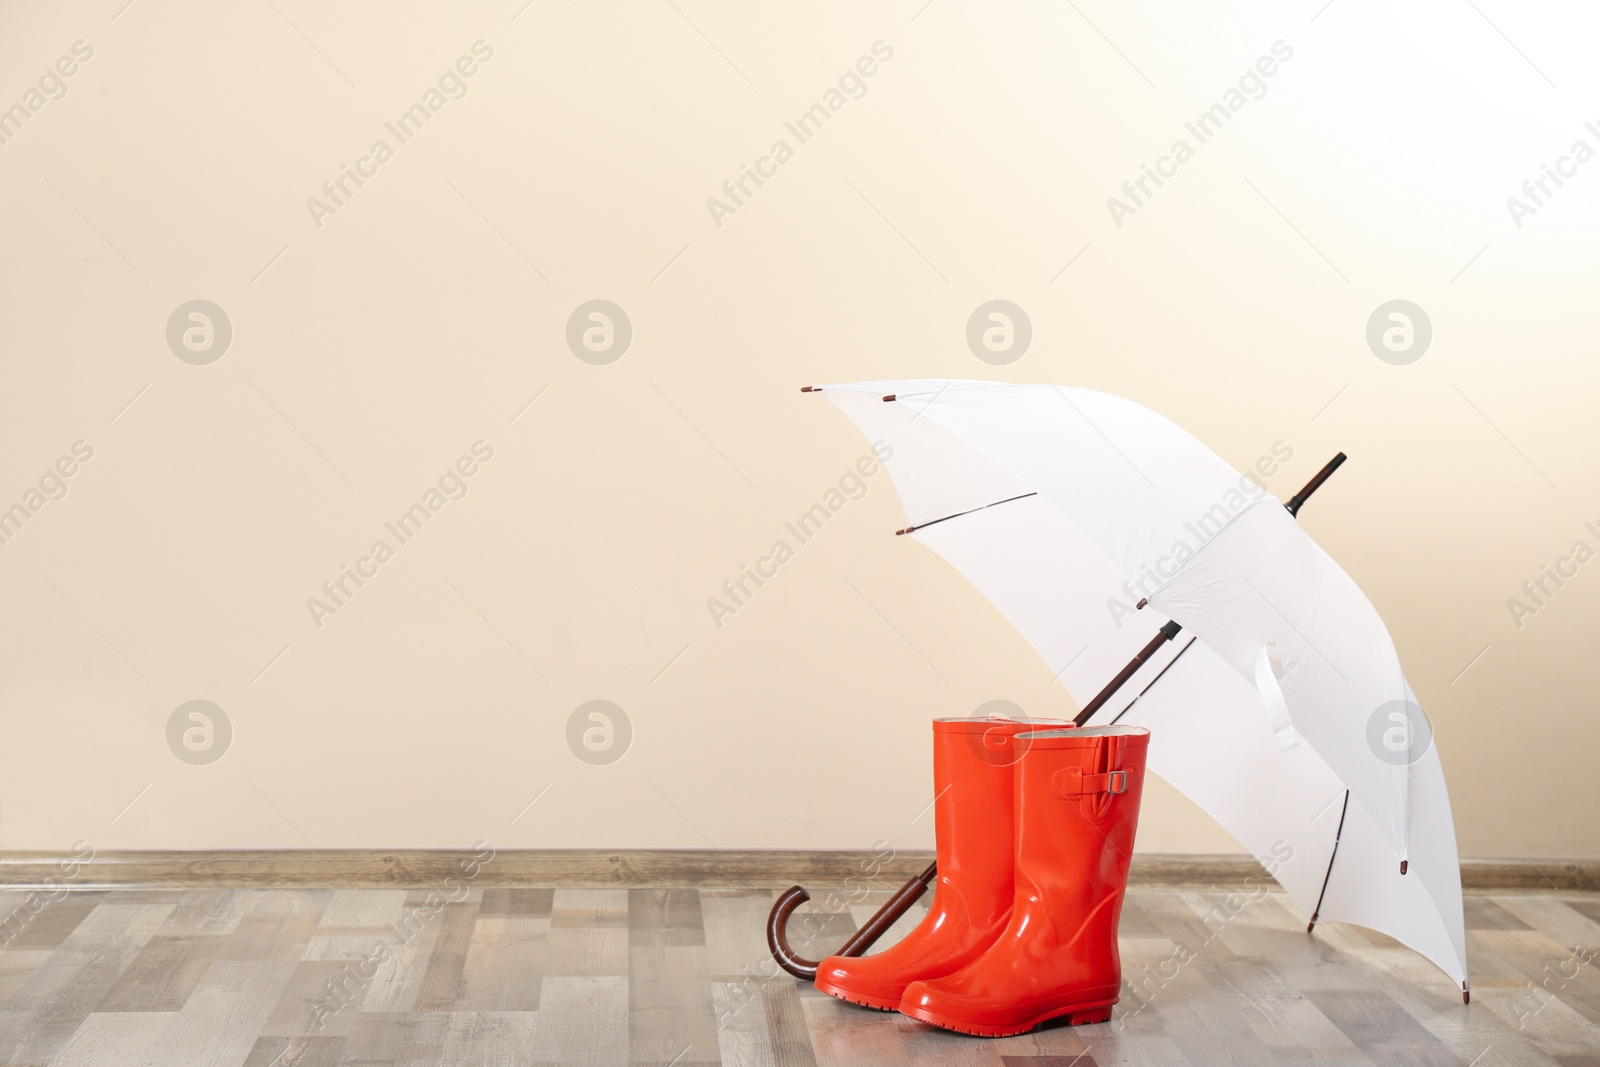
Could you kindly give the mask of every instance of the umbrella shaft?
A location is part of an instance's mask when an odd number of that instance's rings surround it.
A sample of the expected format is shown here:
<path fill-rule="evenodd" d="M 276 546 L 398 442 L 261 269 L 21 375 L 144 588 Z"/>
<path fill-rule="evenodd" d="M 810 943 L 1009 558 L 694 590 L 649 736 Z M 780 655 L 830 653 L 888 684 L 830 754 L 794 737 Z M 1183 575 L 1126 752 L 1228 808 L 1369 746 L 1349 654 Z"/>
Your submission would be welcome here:
<path fill-rule="evenodd" d="M 1343 452 L 1338 452 L 1302 489 L 1284 505 L 1292 517 L 1297 515 L 1298 511 L 1304 503 L 1338 468 L 1347 458 Z"/>
<path fill-rule="evenodd" d="M 1127 682 L 1162 645 L 1172 640 L 1183 628 L 1174 621 L 1168 621 L 1158 632 L 1124 667 L 1080 712 L 1074 719 L 1075 726 L 1082 726 Z"/>

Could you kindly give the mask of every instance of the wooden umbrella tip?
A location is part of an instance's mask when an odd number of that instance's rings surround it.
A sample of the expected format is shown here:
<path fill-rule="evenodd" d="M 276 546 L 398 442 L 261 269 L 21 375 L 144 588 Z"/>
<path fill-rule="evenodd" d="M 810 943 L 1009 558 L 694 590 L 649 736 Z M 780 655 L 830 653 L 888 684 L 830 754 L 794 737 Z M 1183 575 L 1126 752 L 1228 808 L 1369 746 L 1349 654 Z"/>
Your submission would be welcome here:
<path fill-rule="evenodd" d="M 889 394 L 882 397 L 882 402 L 894 402 L 897 398 L 897 394 Z"/>
<path fill-rule="evenodd" d="M 802 386 L 800 392 L 805 393 L 818 392 L 822 391 L 821 387 L 810 385 Z"/>

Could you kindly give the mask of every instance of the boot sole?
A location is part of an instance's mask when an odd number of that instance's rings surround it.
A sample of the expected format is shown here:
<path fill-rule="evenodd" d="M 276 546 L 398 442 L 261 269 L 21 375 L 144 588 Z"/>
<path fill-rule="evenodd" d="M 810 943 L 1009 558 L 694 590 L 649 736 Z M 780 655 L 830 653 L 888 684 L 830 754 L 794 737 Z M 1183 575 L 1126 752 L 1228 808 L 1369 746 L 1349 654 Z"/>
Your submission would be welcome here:
<path fill-rule="evenodd" d="M 898 1009 L 906 1016 L 945 1029 L 975 1036 L 990 1037 L 1007 1037 L 1026 1033 L 1051 1020 L 1066 1017 L 1067 1025 L 1074 1026 L 1108 1022 L 1112 1013 L 1114 1001 L 1096 1005 L 1071 1005 L 1050 1010 L 1025 1023 L 1019 1024 L 994 1026 L 946 1017 L 923 1009 Z"/>
<path fill-rule="evenodd" d="M 834 987 L 816 983 L 815 987 L 820 991 L 828 995 L 855 1005 L 864 1007 L 883 1012 L 894 1012 L 898 1010 L 898 1001 L 892 1002 L 882 1001 L 857 993 L 847 993 Z"/>

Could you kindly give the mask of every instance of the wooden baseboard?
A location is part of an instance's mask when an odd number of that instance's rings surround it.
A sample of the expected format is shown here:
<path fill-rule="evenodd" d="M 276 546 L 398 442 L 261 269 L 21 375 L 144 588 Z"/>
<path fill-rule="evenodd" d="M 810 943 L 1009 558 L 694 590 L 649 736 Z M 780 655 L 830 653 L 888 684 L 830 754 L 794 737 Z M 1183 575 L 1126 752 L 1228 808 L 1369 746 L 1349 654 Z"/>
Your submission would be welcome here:
<path fill-rule="evenodd" d="M 825 886 L 868 880 L 876 889 L 897 886 L 923 869 L 934 857 L 927 851 L 876 852 L 772 850 L 521 850 L 496 852 L 490 860 L 469 850 L 230 850 L 226 851 L 125 851 L 97 853 L 87 859 L 66 853 L 0 852 L 0 889 L 77 888 L 430 888 L 443 885 L 477 857 L 480 867 L 472 884 L 499 887 L 620 888 L 723 886 L 780 889 L 794 884 Z M 1469 859 L 1462 862 L 1463 888 L 1469 892 L 1600 892 L 1600 859 Z M 1236 885 L 1264 873 L 1247 855 L 1138 854 L 1130 880 L 1136 886 L 1209 888 Z"/>

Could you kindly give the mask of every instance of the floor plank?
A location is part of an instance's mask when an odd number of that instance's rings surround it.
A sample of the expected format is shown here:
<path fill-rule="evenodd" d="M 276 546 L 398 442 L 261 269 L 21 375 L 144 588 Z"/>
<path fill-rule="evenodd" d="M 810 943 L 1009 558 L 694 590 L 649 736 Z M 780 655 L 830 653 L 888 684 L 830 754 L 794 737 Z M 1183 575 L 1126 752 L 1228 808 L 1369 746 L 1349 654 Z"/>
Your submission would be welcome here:
<path fill-rule="evenodd" d="M 160 934 L 150 939 L 99 1002 L 96 1012 L 176 1012 L 181 1010 L 220 948 L 223 938 L 214 936 L 168 935 Z"/>
<path fill-rule="evenodd" d="M 547 976 L 556 977 L 625 977 L 628 969 L 628 890 L 591 890 L 561 889 L 553 894 Z"/>
<path fill-rule="evenodd" d="M 460 977 L 462 999 L 472 1008 L 486 1012 L 534 1012 L 539 1008 L 539 997 L 549 948 L 550 918 L 522 913 L 501 913 L 485 917 L 480 908 Z"/>
<path fill-rule="evenodd" d="M 547 976 L 542 983 L 539 1016 L 531 1061 L 535 1063 L 582 1065 L 612 1065 L 628 1063 L 629 1036 L 628 981 L 624 976 Z"/>

